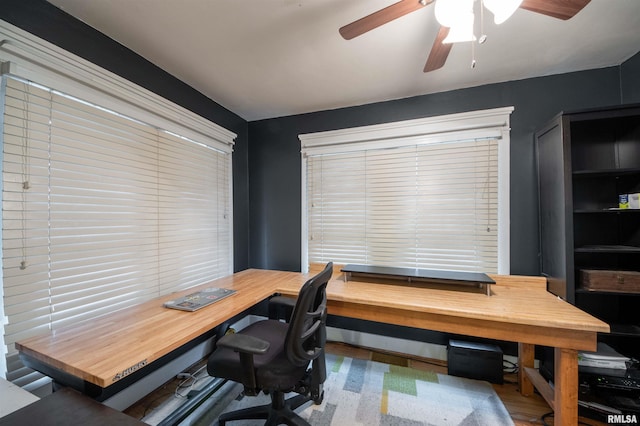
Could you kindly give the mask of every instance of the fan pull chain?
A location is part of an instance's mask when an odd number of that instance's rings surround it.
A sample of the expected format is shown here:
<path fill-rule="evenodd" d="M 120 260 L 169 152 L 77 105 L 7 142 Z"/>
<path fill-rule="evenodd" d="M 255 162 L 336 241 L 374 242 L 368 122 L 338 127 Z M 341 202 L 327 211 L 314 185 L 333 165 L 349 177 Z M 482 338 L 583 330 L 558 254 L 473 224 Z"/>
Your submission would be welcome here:
<path fill-rule="evenodd" d="M 475 44 L 472 40 L 471 45 L 471 50 L 472 54 L 471 63 L 471 67 L 472 69 L 475 68 L 476 64 L 475 53 Z"/>
<path fill-rule="evenodd" d="M 480 36 L 478 40 L 479 44 L 483 44 L 486 40 L 487 36 L 484 31 L 484 1 L 480 0 Z"/>
<path fill-rule="evenodd" d="M 483 0 L 480 0 L 480 35 L 478 39 L 478 44 L 482 44 L 486 41 L 487 37 L 484 31 L 484 4 Z M 472 52 L 471 69 L 475 68 L 477 64 L 475 54 L 475 44 L 472 40 Z"/>

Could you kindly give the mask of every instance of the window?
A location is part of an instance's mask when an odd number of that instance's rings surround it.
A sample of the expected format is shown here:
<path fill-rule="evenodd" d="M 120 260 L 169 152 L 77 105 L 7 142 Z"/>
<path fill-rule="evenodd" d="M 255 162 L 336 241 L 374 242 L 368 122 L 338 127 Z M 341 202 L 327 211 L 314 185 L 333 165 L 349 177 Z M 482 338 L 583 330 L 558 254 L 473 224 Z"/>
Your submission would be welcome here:
<path fill-rule="evenodd" d="M 68 79 L 59 55 L 39 53 L 33 57 L 28 47 L 13 41 L 0 49 L 0 60 L 5 54 L 12 62 L 4 70 L 0 92 L 2 129 L 2 251 L 3 273 L 2 286 L 4 319 L 2 338 L 6 377 L 31 391 L 49 380 L 21 365 L 14 347 L 16 341 L 73 324 L 162 295 L 197 285 L 233 272 L 232 243 L 231 161 L 233 134 L 133 85 L 127 91 L 126 101 L 105 94 L 103 79 L 128 85 L 98 68 L 86 73 L 83 84 Z M 55 75 L 38 68 L 42 60 L 62 73 Z M 22 71 L 28 78 L 16 76 L 28 56 L 31 71 Z M 77 59 L 73 73 L 91 66 Z M 68 89 L 71 93 L 42 85 L 40 81 Z"/>
<path fill-rule="evenodd" d="M 304 195 L 303 199 L 303 264 L 333 262 L 475 272 L 508 273 L 508 119 L 511 108 L 498 109 L 336 131 L 302 135 Z"/>

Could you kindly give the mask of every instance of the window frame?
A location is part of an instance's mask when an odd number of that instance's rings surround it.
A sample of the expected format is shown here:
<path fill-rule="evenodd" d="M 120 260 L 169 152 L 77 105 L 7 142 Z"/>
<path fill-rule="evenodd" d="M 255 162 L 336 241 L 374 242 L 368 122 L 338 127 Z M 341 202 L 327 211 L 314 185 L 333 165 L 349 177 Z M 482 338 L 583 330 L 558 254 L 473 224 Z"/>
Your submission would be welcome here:
<path fill-rule="evenodd" d="M 498 274 L 509 274 L 510 270 L 510 140 L 510 117 L 514 107 L 505 107 L 430 117 L 306 134 L 299 134 L 301 145 L 301 268 L 304 273 L 309 271 L 308 232 L 307 157 L 315 155 L 341 153 L 357 150 L 379 149 L 460 140 L 494 138 L 498 140 Z"/>

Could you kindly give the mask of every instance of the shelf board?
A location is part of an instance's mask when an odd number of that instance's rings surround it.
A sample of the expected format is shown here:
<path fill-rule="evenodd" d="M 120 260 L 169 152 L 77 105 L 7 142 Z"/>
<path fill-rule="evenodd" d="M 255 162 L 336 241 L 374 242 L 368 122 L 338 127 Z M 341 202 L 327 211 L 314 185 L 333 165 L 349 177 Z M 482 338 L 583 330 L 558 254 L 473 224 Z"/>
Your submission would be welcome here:
<path fill-rule="evenodd" d="M 607 290 L 592 290 L 581 288 L 576 288 L 575 292 L 578 294 L 589 294 L 598 295 L 621 296 L 640 296 L 640 293 L 636 292 L 613 291 Z"/>
<path fill-rule="evenodd" d="M 603 208 L 601 209 L 575 209 L 573 213 L 580 214 L 636 214 L 640 213 L 640 209 L 630 209 L 608 208 Z"/>
<path fill-rule="evenodd" d="M 636 337 L 640 337 L 640 326 L 633 324 L 610 324 L 611 335 L 625 336 Z"/>
<path fill-rule="evenodd" d="M 588 245 L 574 248 L 574 252 L 579 253 L 622 253 L 620 254 L 629 253 L 640 253 L 640 247 L 635 246 L 623 245 Z"/>
<path fill-rule="evenodd" d="M 623 169 L 601 169 L 579 170 L 573 170 L 573 177 L 583 177 L 606 176 L 618 176 L 634 174 L 640 174 L 640 168 L 627 168 Z"/>

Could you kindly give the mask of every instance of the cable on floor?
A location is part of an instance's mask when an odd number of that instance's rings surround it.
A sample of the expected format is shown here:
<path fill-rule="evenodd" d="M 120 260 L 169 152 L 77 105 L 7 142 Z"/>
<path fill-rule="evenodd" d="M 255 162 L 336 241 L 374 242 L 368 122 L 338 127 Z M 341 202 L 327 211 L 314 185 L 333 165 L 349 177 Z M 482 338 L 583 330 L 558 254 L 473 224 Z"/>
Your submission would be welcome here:
<path fill-rule="evenodd" d="M 194 387 L 197 382 L 201 379 L 198 375 L 205 367 L 206 369 L 206 364 L 205 364 L 192 373 L 188 373 L 187 377 L 183 380 L 177 385 L 174 393 L 176 397 L 183 398 L 188 398 L 190 392 Z M 188 389 L 186 393 L 180 393 L 184 389 Z M 187 385 L 187 382 L 191 381 L 191 383 Z"/>

